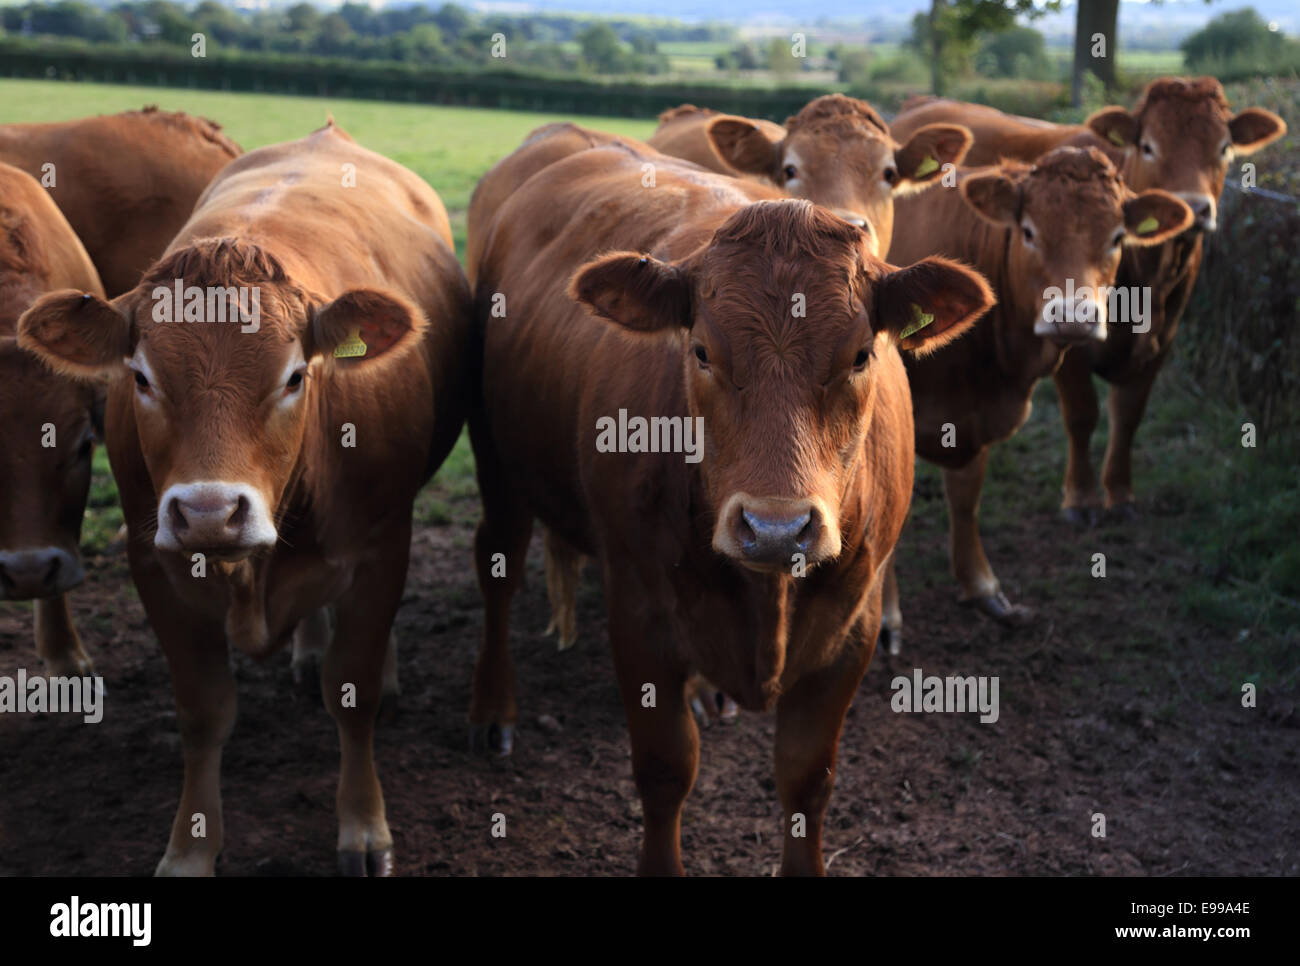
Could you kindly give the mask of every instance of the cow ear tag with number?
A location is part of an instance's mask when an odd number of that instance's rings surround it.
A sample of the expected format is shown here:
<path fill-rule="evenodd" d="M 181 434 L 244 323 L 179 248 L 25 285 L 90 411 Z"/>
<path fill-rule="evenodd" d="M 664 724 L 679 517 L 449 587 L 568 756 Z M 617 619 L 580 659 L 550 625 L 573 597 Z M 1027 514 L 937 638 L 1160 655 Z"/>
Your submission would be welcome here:
<path fill-rule="evenodd" d="M 368 347 L 361 338 L 359 326 L 350 332 L 347 338 L 334 349 L 333 356 L 337 358 L 353 358 L 365 356 Z"/>
<path fill-rule="evenodd" d="M 913 314 L 912 320 L 901 332 L 900 339 L 904 339 L 914 334 L 929 325 L 934 321 L 934 315 L 925 313 L 918 304 L 914 303 L 912 305 Z"/>

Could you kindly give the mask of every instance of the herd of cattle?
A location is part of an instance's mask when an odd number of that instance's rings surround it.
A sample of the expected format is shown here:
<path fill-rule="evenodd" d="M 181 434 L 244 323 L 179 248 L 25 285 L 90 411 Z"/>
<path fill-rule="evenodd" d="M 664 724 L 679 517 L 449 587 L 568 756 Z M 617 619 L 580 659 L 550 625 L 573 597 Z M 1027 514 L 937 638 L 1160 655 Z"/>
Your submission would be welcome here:
<path fill-rule="evenodd" d="M 1258 107 L 1233 113 L 1215 79 L 1153 81 L 1132 111 L 1111 106 L 1079 126 L 1059 126 L 943 99 L 911 101 L 890 126 L 862 100 L 820 96 L 782 126 L 685 106 L 666 113 L 648 144 L 564 123 L 541 127 L 483 177 L 471 200 L 464 270 L 439 196 L 413 172 L 358 145 L 333 122 L 302 139 L 244 153 L 211 122 L 152 109 L 62 123 L 0 126 L 0 531 L 0 599 L 34 599 L 36 648 L 52 676 L 90 673 L 65 595 L 85 577 L 77 552 L 96 439 L 105 443 L 126 519 L 130 573 L 171 668 L 184 758 L 184 788 L 159 874 L 211 874 L 222 843 L 219 764 L 237 705 L 229 647 L 261 658 L 292 642 L 296 665 L 319 660 L 322 696 L 339 729 L 338 852 L 344 874 L 388 874 L 393 847 L 373 755 L 375 714 L 397 671 L 392 629 L 407 574 L 414 501 L 468 423 L 484 510 L 473 551 L 486 614 L 469 715 L 477 745 L 509 754 L 516 711 L 508 621 L 535 519 L 545 524 L 547 588 L 563 642 L 575 635 L 574 595 L 583 558 L 598 561 L 644 819 L 641 872 L 681 873 L 680 814 L 699 762 L 691 695 L 707 681 L 711 705 L 776 711 L 775 780 L 785 820 L 782 872 L 823 873 L 820 827 L 833 782 L 840 727 L 878 640 L 897 653 L 902 627 L 893 551 L 910 506 L 915 453 L 943 467 L 959 596 L 1002 622 L 1024 614 L 1003 593 L 979 542 L 977 511 L 989 449 L 1023 425 L 1036 381 L 1054 376 L 1070 441 L 1063 510 L 1077 524 L 1134 507 L 1129 452 L 1153 382 L 1170 349 L 1232 159 L 1283 136 L 1284 122 Z M 703 459 L 598 446 L 598 425 L 619 413 L 703 421 Z M 1087 452 L 1098 418 L 1092 372 L 1111 382 L 1109 442 L 1099 488 Z M 159 314 L 160 299 L 194 290 L 242 299 L 231 321 L 212 321 L 212 299 Z M 1115 313 L 1111 289 L 1149 293 L 1146 313 Z"/>

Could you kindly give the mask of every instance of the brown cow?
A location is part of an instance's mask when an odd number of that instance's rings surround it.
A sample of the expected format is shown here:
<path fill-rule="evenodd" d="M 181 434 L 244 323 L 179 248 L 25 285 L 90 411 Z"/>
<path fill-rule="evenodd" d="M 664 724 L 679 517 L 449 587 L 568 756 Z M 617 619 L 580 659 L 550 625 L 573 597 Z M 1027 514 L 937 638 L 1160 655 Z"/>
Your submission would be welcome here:
<path fill-rule="evenodd" d="M 785 873 L 822 873 L 820 822 L 830 794 L 841 722 L 871 656 L 880 616 L 880 574 L 907 511 L 912 483 L 912 419 L 899 349 L 928 351 L 952 339 L 992 303 L 981 277 L 941 258 L 898 270 L 871 255 L 866 233 L 803 200 L 772 199 L 773 189 L 710 173 L 625 142 L 587 148 L 561 160 L 535 139 L 486 176 L 488 183 L 501 171 L 519 187 L 469 233 L 484 233 L 475 304 L 484 335 L 482 410 L 470 414 L 484 513 L 474 549 L 487 614 L 470 720 L 501 737 L 516 719 L 513 673 L 507 646 L 509 601 L 519 584 L 534 517 L 602 567 L 615 665 L 629 724 L 634 770 L 646 820 L 639 867 L 642 873 L 681 873 L 679 815 L 698 768 L 698 735 L 683 686 L 697 669 L 748 709 L 777 711 L 776 782 L 786 818 L 782 868 Z M 678 438 L 659 438 L 654 452 L 617 452 L 613 422 L 627 415 L 676 421 Z M 922 310 L 933 320 L 909 336 L 906 330 Z M 657 167 L 654 188 L 641 181 L 646 163 Z M 806 837 L 799 837 L 789 819 L 806 818 Z M 528 156 L 541 160 L 527 178 Z"/>
<path fill-rule="evenodd" d="M 970 133 L 958 125 L 936 123 L 914 133 L 900 146 L 876 111 L 866 102 L 838 94 L 819 96 L 785 122 L 785 126 L 684 105 L 659 115 L 660 125 L 648 142 L 655 149 L 721 173 L 746 175 L 780 187 L 790 196 L 810 199 L 874 233 L 874 253 L 882 256 L 889 248 L 894 224 L 893 200 L 938 183 L 947 164 L 960 164 L 970 143 Z"/>
<path fill-rule="evenodd" d="M 917 453 L 943 468 L 949 513 L 951 562 L 964 600 L 1000 621 L 1017 621 L 1026 611 L 1008 602 L 985 556 L 979 537 L 977 513 L 990 446 L 1011 436 L 1027 419 L 1035 382 L 1054 371 L 1066 347 L 1110 338 L 1108 287 L 1114 283 L 1124 245 L 1156 245 L 1188 226 L 1192 217 L 1188 206 L 1168 193 L 1153 191 L 1134 196 L 1102 152 L 1066 147 L 1051 152 L 1032 167 L 1019 162 L 961 172 L 960 191 L 936 190 L 903 202 L 890 260 L 908 261 L 934 253 L 965 260 L 993 281 L 999 304 L 951 349 L 930 357 L 906 360 L 914 404 Z M 883 618 L 891 652 L 899 650 L 901 621 L 891 563 Z"/>
<path fill-rule="evenodd" d="M 74 288 L 102 297 L 103 291 L 86 251 L 45 190 L 25 172 L 0 162 L 0 417 L 6 442 L 0 449 L 0 600 L 33 599 L 37 651 L 52 676 L 79 676 L 94 673 L 75 628 L 66 594 L 85 579 L 79 552 L 81 528 L 89 486 L 96 429 L 103 414 L 103 390 L 58 374 L 15 344 L 18 317 L 44 292 Z"/>
<path fill-rule="evenodd" d="M 190 216 L 197 199 L 215 174 L 243 151 L 213 121 L 146 106 L 143 110 L 62 122 L 0 125 L 0 161 L 22 168 L 48 188 L 49 193 L 84 244 L 110 298 L 134 288 L 145 270 L 158 258 Z"/>
<path fill-rule="evenodd" d="M 920 103 L 900 114 L 892 126 L 897 137 L 939 121 L 963 123 L 973 131 L 976 140 L 967 157 L 967 164 L 990 164 L 1003 157 L 1032 161 L 1060 144 L 1091 145 L 1106 151 L 1132 190 L 1162 189 L 1178 195 L 1194 210 L 1193 228 L 1160 246 L 1126 249 L 1116 283 L 1120 289 L 1150 290 L 1150 315 L 1135 325 L 1112 325 L 1108 340 L 1069 352 L 1054 376 L 1070 441 L 1062 513 L 1074 523 L 1094 523 L 1103 504 L 1089 456 L 1089 441 L 1098 421 L 1098 403 L 1091 376 L 1094 371 L 1113 384 L 1109 395 L 1110 433 L 1101 480 L 1107 509 L 1127 517 L 1134 515 L 1131 463 L 1132 444 L 1154 381 L 1168 354 L 1199 270 L 1203 235 L 1217 226 L 1217 205 L 1231 160 L 1258 150 L 1287 133 L 1282 119 L 1262 108 L 1247 108 L 1233 115 L 1218 80 L 1207 77 L 1192 80 L 1161 78 L 1148 85 L 1133 112 L 1111 106 L 1092 115 L 1084 126 L 1064 126 L 1006 115 L 987 107 L 943 100 Z"/>
<path fill-rule="evenodd" d="M 320 611 L 331 609 L 334 627 L 321 672 L 322 694 L 339 730 L 342 758 L 338 795 L 340 868 L 347 874 L 386 874 L 391 868 L 391 841 L 371 748 L 386 648 L 406 577 L 414 496 L 454 444 L 464 417 L 469 296 L 440 198 L 414 173 L 359 146 L 332 124 L 301 140 L 256 150 L 228 166 L 206 191 L 190 221 L 136 289 L 109 303 L 77 293 L 56 293 L 39 300 L 20 320 L 20 340 L 60 370 L 76 375 L 114 374 L 107 407 L 108 448 L 131 533 L 128 551 L 135 584 L 171 666 L 185 761 L 184 789 L 159 874 L 211 874 L 222 842 L 218 763 L 235 717 L 235 688 L 228 652 L 232 645 L 260 659 L 287 642 L 301 621 L 324 626 Z M 206 838 L 190 834 L 195 814 L 206 816 Z M 185 289 L 212 300 L 204 311 Z M 170 294 L 184 292 L 185 316 Z"/>

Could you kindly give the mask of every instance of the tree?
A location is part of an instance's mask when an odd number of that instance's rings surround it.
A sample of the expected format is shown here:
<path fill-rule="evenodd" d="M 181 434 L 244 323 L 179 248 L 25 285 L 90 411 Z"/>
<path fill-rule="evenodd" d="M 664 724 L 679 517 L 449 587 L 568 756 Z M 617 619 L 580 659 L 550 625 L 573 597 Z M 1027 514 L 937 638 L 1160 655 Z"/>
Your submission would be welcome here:
<path fill-rule="evenodd" d="M 599 72 L 606 73 L 616 72 L 622 64 L 623 54 L 619 38 L 613 29 L 607 23 L 599 22 L 584 29 L 577 37 L 584 59 Z"/>
<path fill-rule="evenodd" d="M 945 64 L 950 64 L 955 50 L 966 56 L 977 35 L 984 32 L 1004 30 L 1013 25 L 1018 15 L 1033 19 L 1047 12 L 1059 10 L 1062 0 L 932 0 L 929 16 L 918 15 L 913 24 L 913 42 L 930 60 L 932 92 L 939 96 L 945 89 Z"/>
<path fill-rule="evenodd" d="M 1286 40 L 1281 31 L 1272 30 L 1252 7 L 1225 13 L 1214 18 L 1201 30 L 1187 37 L 1180 46 L 1188 68 L 1192 70 L 1211 68 L 1235 57 L 1251 57 L 1262 64 L 1268 62 L 1286 47 Z"/>
<path fill-rule="evenodd" d="M 1115 65 L 1117 34 L 1118 0 L 1078 0 L 1071 85 L 1071 103 L 1078 108 L 1082 102 L 1083 73 L 1090 70 L 1109 90 L 1116 86 L 1116 70 Z"/>
<path fill-rule="evenodd" d="M 977 60 L 977 68 L 981 74 L 994 77 L 1043 79 L 1050 71 L 1050 63 L 1047 57 L 1043 35 L 1031 28 L 1016 26 L 986 37 L 982 44 Z"/>

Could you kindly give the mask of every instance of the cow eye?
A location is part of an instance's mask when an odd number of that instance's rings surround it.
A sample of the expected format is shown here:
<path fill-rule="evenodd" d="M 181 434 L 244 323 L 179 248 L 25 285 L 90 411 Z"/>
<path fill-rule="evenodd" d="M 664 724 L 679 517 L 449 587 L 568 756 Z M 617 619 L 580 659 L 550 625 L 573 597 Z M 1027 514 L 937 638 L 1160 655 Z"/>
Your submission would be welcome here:
<path fill-rule="evenodd" d="M 700 345 L 695 345 L 693 349 L 695 357 L 696 357 L 702 368 L 707 368 L 709 364 L 709 361 L 707 353 L 704 347 Z"/>
<path fill-rule="evenodd" d="M 1113 249 L 1120 246 L 1126 234 L 1125 229 L 1121 228 L 1116 231 L 1116 232 L 1111 241 L 1110 247 Z"/>
<path fill-rule="evenodd" d="M 1026 242 L 1032 243 L 1035 236 L 1033 230 L 1028 226 L 1022 226 L 1023 235 Z"/>
<path fill-rule="evenodd" d="M 134 379 L 137 387 L 141 392 L 146 392 L 150 389 L 150 384 L 147 378 L 139 370 L 133 370 Z"/>
<path fill-rule="evenodd" d="M 863 348 L 857 354 L 854 359 L 853 366 L 854 371 L 862 371 L 866 366 L 871 357 L 871 351 L 867 348 Z"/>
<path fill-rule="evenodd" d="M 786 165 L 783 170 L 784 177 L 788 180 L 794 179 L 797 175 L 797 168 L 793 165 Z"/>
<path fill-rule="evenodd" d="M 886 183 L 892 186 L 898 181 L 898 173 L 896 169 L 892 167 L 884 169 L 883 178 Z"/>
<path fill-rule="evenodd" d="M 286 392 L 291 393 L 297 391 L 303 383 L 303 373 L 300 371 L 295 371 L 289 378 L 286 385 Z"/>
<path fill-rule="evenodd" d="M 1145 141 L 1141 143 L 1141 150 L 1145 156 L 1150 157 L 1154 155 L 1154 149 L 1150 142 Z"/>

